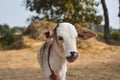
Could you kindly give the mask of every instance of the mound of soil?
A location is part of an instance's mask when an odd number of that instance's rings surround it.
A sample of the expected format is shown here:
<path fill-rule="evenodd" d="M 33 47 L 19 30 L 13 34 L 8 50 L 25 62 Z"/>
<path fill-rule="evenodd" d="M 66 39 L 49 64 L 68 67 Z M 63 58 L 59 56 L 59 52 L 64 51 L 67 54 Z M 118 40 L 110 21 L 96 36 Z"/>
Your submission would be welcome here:
<path fill-rule="evenodd" d="M 52 22 L 46 21 L 36 21 L 32 23 L 28 26 L 27 30 L 23 33 L 23 36 L 11 45 L 4 49 L 15 49 L 30 48 L 37 48 L 39 46 L 40 42 L 40 40 L 43 40 L 38 38 L 40 38 L 39 36 L 44 32 L 48 31 L 48 30 L 50 31 L 54 29 L 57 25 L 57 24 Z M 98 49 L 102 49 L 108 47 L 107 44 L 97 41 L 96 38 L 90 38 L 92 39 L 84 40 L 78 40 L 78 44 L 77 42 L 78 48 L 83 49 L 91 49 L 93 48 Z M 77 25 L 76 29 L 79 30 L 83 27 L 77 24 L 75 25 Z"/>
<path fill-rule="evenodd" d="M 22 37 L 21 37 L 15 42 L 11 45 L 4 48 L 5 49 L 15 49 L 30 48 L 34 48 L 38 47 L 39 44 L 41 39 L 39 39 L 39 37 L 42 33 L 43 32 L 50 30 L 53 30 L 56 26 L 57 24 L 52 22 L 46 21 L 36 21 L 32 23 L 28 26 L 27 30 L 23 33 Z"/>
<path fill-rule="evenodd" d="M 83 49 L 104 49 L 110 47 L 109 45 L 103 42 L 98 41 L 96 38 L 89 38 L 91 39 L 83 40 L 78 41 L 78 48 Z"/>
<path fill-rule="evenodd" d="M 35 39 L 39 39 L 39 37 L 41 33 L 49 30 L 49 31 L 53 30 L 56 26 L 57 24 L 52 22 L 46 21 L 36 21 L 32 23 L 28 26 L 28 27 L 26 31 L 25 30 L 24 35 L 28 35 L 30 38 Z"/>
<path fill-rule="evenodd" d="M 31 48 L 36 49 L 34 48 L 38 49 L 35 47 L 38 47 L 40 42 L 39 40 L 34 40 L 36 39 L 29 38 L 29 36 L 22 36 L 22 37 L 11 45 L 3 48 L 8 50 L 13 49 L 20 49 L 27 48 Z"/>

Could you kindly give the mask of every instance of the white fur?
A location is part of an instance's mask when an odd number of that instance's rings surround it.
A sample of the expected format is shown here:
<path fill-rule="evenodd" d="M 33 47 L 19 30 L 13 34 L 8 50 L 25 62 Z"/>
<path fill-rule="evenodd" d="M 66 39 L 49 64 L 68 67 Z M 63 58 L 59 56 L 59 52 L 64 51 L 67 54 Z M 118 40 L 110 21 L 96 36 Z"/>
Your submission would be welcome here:
<path fill-rule="evenodd" d="M 70 52 L 73 51 L 77 52 L 76 43 L 77 33 L 75 28 L 72 24 L 68 23 L 63 23 L 59 24 L 59 27 L 57 29 L 57 36 L 62 36 L 64 40 L 63 45 L 63 46 L 65 53 L 66 58 L 67 57 L 71 55 Z"/>
<path fill-rule="evenodd" d="M 76 40 L 77 34 L 76 30 L 72 24 L 68 23 L 60 23 L 58 27 L 57 28 L 56 32 L 57 36 L 62 36 L 64 40 L 63 43 L 61 43 L 63 47 L 63 50 L 60 49 L 59 46 L 57 46 L 55 42 L 53 42 L 53 39 L 49 44 L 53 43 L 51 49 L 50 60 L 50 65 L 52 69 L 59 79 L 60 80 L 66 80 L 66 74 L 67 68 L 66 57 L 69 56 L 70 56 L 70 51 L 75 51 L 77 52 L 76 44 Z M 43 62 L 41 62 L 42 60 L 40 58 L 40 54 L 42 54 L 44 53 L 40 53 L 40 47 L 38 50 L 38 60 L 41 65 L 42 74 L 43 76 L 43 80 L 50 80 L 49 77 L 51 74 L 50 67 L 49 69 L 48 62 L 48 47 L 46 47 L 45 49 L 44 56 L 43 54 L 44 59 L 43 57 Z M 44 43 L 40 46 L 42 46 L 46 43 Z M 41 64 L 42 63 L 44 64 Z"/>

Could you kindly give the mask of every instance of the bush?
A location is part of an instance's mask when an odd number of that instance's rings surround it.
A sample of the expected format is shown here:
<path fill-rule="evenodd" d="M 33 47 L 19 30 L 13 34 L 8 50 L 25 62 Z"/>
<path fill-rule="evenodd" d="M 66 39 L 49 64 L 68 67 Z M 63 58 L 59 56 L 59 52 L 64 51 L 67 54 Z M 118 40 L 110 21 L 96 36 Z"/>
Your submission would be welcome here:
<path fill-rule="evenodd" d="M 120 41 L 120 32 L 116 31 L 111 31 L 110 34 L 111 39 L 115 40 L 116 41 Z M 104 34 L 100 32 L 97 32 L 98 36 L 100 39 L 104 39 Z"/>
<path fill-rule="evenodd" d="M 110 33 L 113 40 L 120 41 L 120 32 L 114 31 L 113 31 Z"/>
<path fill-rule="evenodd" d="M 97 34 L 99 37 L 104 38 L 104 34 L 101 32 L 97 32 Z"/>
<path fill-rule="evenodd" d="M 26 27 L 16 27 L 10 28 L 10 26 L 6 24 L 1 25 L 0 23 L 0 35 L 2 35 L 2 37 L 0 37 L 0 47 L 1 47 L 5 46 L 10 45 L 15 41 L 17 36 L 15 36 L 16 31 L 17 32 L 19 32 L 23 33 L 26 29 Z"/>
<path fill-rule="evenodd" d="M 1 47 L 9 45 L 11 45 L 16 39 L 15 35 L 13 33 L 7 32 L 9 33 L 4 34 L 4 38 L 3 36 L 0 41 L 0 45 Z"/>

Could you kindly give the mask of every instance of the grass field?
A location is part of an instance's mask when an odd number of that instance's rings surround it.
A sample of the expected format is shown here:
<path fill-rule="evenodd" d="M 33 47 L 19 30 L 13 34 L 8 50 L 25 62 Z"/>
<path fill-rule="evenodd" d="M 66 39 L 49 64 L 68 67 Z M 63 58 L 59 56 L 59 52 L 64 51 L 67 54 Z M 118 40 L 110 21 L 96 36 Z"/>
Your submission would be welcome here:
<path fill-rule="evenodd" d="M 79 58 L 78 58 L 76 62 L 72 63 L 68 63 L 68 69 L 67 76 L 67 80 L 120 80 L 120 46 L 110 46 L 106 48 L 96 49 L 80 49 L 79 52 L 81 53 Z M 27 48 L 28 49 L 14 50 L 4 50 L 6 51 L 1 50 L 0 53 L 0 80 L 42 80 L 42 76 L 41 76 L 39 64 L 38 64 L 36 56 L 36 51 L 35 49 Z"/>

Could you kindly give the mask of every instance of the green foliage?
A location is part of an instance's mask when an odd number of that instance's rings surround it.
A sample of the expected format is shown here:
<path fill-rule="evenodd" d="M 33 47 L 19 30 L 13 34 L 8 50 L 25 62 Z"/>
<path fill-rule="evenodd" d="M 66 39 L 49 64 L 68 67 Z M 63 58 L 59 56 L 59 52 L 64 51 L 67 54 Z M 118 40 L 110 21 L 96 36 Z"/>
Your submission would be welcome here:
<path fill-rule="evenodd" d="M 12 44 L 16 39 L 15 35 L 9 32 L 8 33 L 7 32 L 1 40 L 1 44 L 3 44 L 0 46 L 4 46 Z"/>
<path fill-rule="evenodd" d="M 4 35 L 5 33 L 10 32 L 10 29 L 8 25 L 6 24 L 2 25 L 0 25 L 0 34 Z"/>
<path fill-rule="evenodd" d="M 6 46 L 11 44 L 17 39 L 15 34 L 13 33 L 18 32 L 19 32 L 23 33 L 26 29 L 26 27 L 15 27 L 11 28 L 6 24 L 2 25 L 0 25 L 0 47 Z"/>
<path fill-rule="evenodd" d="M 19 32 L 23 33 L 26 29 L 26 27 L 16 27 L 18 26 L 11 28 L 12 33 Z"/>
<path fill-rule="evenodd" d="M 101 32 L 97 32 L 97 35 L 101 38 L 103 39 L 104 38 L 104 34 Z"/>
<path fill-rule="evenodd" d="M 96 14 L 97 12 L 96 7 L 98 7 L 99 3 L 94 0 L 25 0 L 25 5 L 27 9 L 33 12 L 35 12 L 39 15 L 35 16 L 34 15 L 31 19 L 32 21 L 38 19 L 50 20 L 56 22 L 64 22 L 79 23 L 85 23 L 85 24 L 89 22 L 91 23 L 100 24 L 102 20 L 102 17 L 101 16 Z"/>
<path fill-rule="evenodd" d="M 113 40 L 120 41 L 120 32 L 113 31 L 110 33 Z"/>
<path fill-rule="evenodd" d="M 120 41 L 120 32 L 118 31 L 111 31 L 110 33 L 111 39 L 115 40 L 116 41 Z M 101 32 L 97 32 L 97 33 L 99 37 L 99 38 L 104 39 L 104 34 Z"/>

